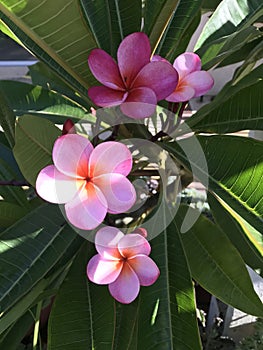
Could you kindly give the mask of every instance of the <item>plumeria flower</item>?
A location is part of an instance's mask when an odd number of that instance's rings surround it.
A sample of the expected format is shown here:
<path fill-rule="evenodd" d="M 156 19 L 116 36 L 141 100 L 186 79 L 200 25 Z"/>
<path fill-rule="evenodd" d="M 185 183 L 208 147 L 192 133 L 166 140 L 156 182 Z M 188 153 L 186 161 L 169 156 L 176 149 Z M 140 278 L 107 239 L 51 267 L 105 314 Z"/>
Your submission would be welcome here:
<path fill-rule="evenodd" d="M 83 230 L 91 230 L 101 224 L 105 217 L 107 212 L 115 214 L 125 212 L 132 207 L 136 199 L 136 195 L 134 187 L 126 177 L 130 172 L 132 165 L 132 158 L 131 153 L 125 145 L 117 142 L 106 142 L 99 144 L 95 149 L 88 139 L 77 134 L 67 134 L 58 138 L 55 143 L 52 154 L 54 165 L 50 165 L 41 170 L 37 178 L 36 185 L 36 189 L 39 195 L 44 199 L 52 203 L 65 204 L 65 212 L 67 217 L 71 224 Z"/>
<path fill-rule="evenodd" d="M 108 53 L 101 49 L 95 49 L 91 51 L 88 60 L 89 67 L 95 78 L 104 86 L 96 86 L 92 87 L 88 90 L 88 94 L 91 99 L 97 106 L 104 107 L 120 106 L 122 112 L 129 117 L 136 119 L 140 119 L 148 117 L 154 113 L 157 102 L 169 96 L 176 87 L 178 80 L 178 75 L 176 71 L 168 61 L 150 61 L 151 49 L 148 37 L 143 32 L 136 32 L 126 37 L 121 43 L 118 49 L 117 55 L 118 65 L 115 61 Z"/>
<path fill-rule="evenodd" d="M 167 101 L 174 102 L 184 102 L 188 101 L 192 98 L 197 97 L 203 95 L 212 88 L 214 82 L 212 76 L 208 72 L 201 70 L 201 61 L 198 55 L 194 53 L 190 52 L 185 52 L 176 58 L 173 64 L 179 75 L 179 80 L 178 84 L 172 94 L 166 98 Z"/>
<path fill-rule="evenodd" d="M 93 282 L 99 284 L 108 284 L 109 291 L 114 298 L 121 303 L 128 304 L 135 300 L 139 293 L 140 286 L 148 286 L 153 284 L 157 279 L 160 273 L 158 268 L 154 261 L 149 256 L 151 249 L 150 245 L 144 236 L 145 232 L 139 233 L 133 233 L 124 235 L 120 230 L 114 227 L 107 226 L 100 229 L 95 236 L 95 244 L 98 254 L 92 257 L 87 266 L 87 274 L 89 279 Z"/>

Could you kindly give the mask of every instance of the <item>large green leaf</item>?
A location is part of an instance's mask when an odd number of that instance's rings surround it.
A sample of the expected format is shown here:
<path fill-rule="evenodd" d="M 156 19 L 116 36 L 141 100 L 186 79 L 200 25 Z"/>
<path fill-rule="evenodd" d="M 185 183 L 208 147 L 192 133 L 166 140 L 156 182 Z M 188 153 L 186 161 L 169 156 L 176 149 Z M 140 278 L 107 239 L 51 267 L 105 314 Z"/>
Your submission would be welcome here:
<path fill-rule="evenodd" d="M 58 207 L 53 205 L 43 205 L 33 211 L 1 234 L 0 249 L 0 296 L 0 301 L 2 316 L 5 316 L 6 312 L 38 283 L 64 255 L 75 240 L 80 240 L 80 237 L 67 225 Z"/>
<path fill-rule="evenodd" d="M 185 249 L 187 257 L 193 277 L 198 283 L 211 293 L 226 303 L 243 311 L 249 314 L 261 317 L 263 316 L 263 307 L 262 303 L 254 290 L 245 264 L 238 252 L 224 233 L 214 224 L 209 220 L 201 216 L 188 232 L 182 234 L 183 245 Z M 185 216 L 186 210 L 194 211 L 196 209 L 188 208 L 182 208 L 177 212 L 178 220 L 181 224 Z"/>
<path fill-rule="evenodd" d="M 51 156 L 54 143 L 57 137 L 61 135 L 61 132 L 54 124 L 47 120 L 28 115 L 26 115 L 20 118 L 16 126 L 16 141 L 14 149 L 14 154 L 21 171 L 26 179 L 34 186 L 39 171 L 52 162 Z"/>
<path fill-rule="evenodd" d="M 114 302 L 105 286 L 97 286 L 89 282 L 86 275 L 86 267 L 88 260 L 93 252 L 91 244 L 85 244 L 70 269 L 68 274 L 59 291 L 55 300 L 50 317 L 48 336 L 49 350 L 54 350 L 63 348 L 63 350 L 80 350 L 97 348 L 98 349 L 107 349 L 111 348 L 113 338 L 114 324 Z"/>
<path fill-rule="evenodd" d="M 193 288 L 189 269 L 177 224 L 174 220 L 159 236 L 151 241 L 152 249 L 151 255 L 160 269 L 160 276 L 155 284 L 141 291 L 139 315 L 138 334 L 138 349 L 183 349 L 201 349 L 197 326 Z"/>
<path fill-rule="evenodd" d="M 232 81 L 228 83 L 212 102 L 202 108 L 187 121 L 188 126 L 195 132 L 218 133 L 228 133 L 246 129 L 259 130 L 263 130 L 263 83 L 262 79 L 263 69 L 263 64 L 262 64 L 238 82 Z"/>
<path fill-rule="evenodd" d="M 238 250 L 246 264 L 254 269 L 258 269 L 263 273 L 263 246 L 262 237 L 259 232 L 255 233 L 252 227 L 245 226 L 238 215 L 217 197 L 215 197 L 209 194 L 208 197 L 208 201 L 212 211 L 214 218 L 223 231 L 228 237 L 232 243 Z"/>
<path fill-rule="evenodd" d="M 181 0 L 178 5 L 176 9 L 175 13 L 173 17 L 169 23 L 158 47 L 156 52 L 167 59 L 173 63 L 174 59 L 185 50 L 194 31 L 200 22 L 195 19 L 200 20 L 200 13 L 202 2 L 201 0 L 194 0 L 190 4 L 188 0 Z M 186 39 L 186 33 L 188 36 L 189 40 Z"/>
<path fill-rule="evenodd" d="M 0 87 L 0 124 L 5 133 L 5 135 L 10 146 L 11 147 L 15 146 L 14 145 L 15 131 L 15 116 L 9 105 L 7 101 L 4 93 L 2 89 Z"/>
<path fill-rule="evenodd" d="M 130 33 L 140 31 L 142 14 L 142 5 L 141 0 L 137 0 L 131 1 L 127 0 L 117 1 L 109 0 L 111 1 L 104 0 L 96 1 L 80 0 L 86 20 L 92 31 L 96 41 L 97 46 L 105 50 L 113 56 L 116 56 L 118 46 L 122 39 Z"/>
<path fill-rule="evenodd" d="M 8 81 L 0 81 L 0 89 L 4 90 L 9 105 L 17 116 L 20 116 L 24 114 L 30 114 L 40 116 L 51 120 L 56 123 L 63 123 L 67 117 L 78 120 L 86 116 L 87 111 L 78 104 L 74 103 L 61 95 L 49 90 L 42 88 L 42 87 L 20 82 Z"/>
<path fill-rule="evenodd" d="M 234 136 L 200 136 L 189 138 L 176 142 L 162 144 L 164 148 L 173 154 L 185 167 L 194 172 L 201 182 L 207 185 L 206 181 L 209 180 L 209 188 L 213 191 L 249 223 L 259 231 L 262 232 L 263 222 L 263 184 L 262 180 L 263 168 L 263 143 L 253 139 Z M 196 146 L 198 140 L 202 148 L 204 159 Z"/>
<path fill-rule="evenodd" d="M 0 227 L 7 227 L 11 225 L 26 214 L 27 210 L 19 205 L 1 200 L 0 203 Z"/>
<path fill-rule="evenodd" d="M 93 48 L 97 46 L 93 35 L 86 23 L 78 0 L 58 0 L 55 2 L 51 0 L 45 1 L 33 1 L 15 2 L 12 0 L 3 0 L 0 4 L 0 17 L 14 33 L 23 43 L 32 52 L 60 75 L 70 84 L 85 96 L 87 89 L 94 80 L 87 66 L 87 58 L 89 51 Z"/>
<path fill-rule="evenodd" d="M 196 49 L 200 48 L 202 45 L 210 43 L 214 40 L 222 37 L 227 36 L 243 28 L 247 28 L 257 20 L 263 13 L 263 5 L 261 0 L 223 0 L 219 5 L 214 13 L 206 24 L 196 44 L 195 50 Z"/>

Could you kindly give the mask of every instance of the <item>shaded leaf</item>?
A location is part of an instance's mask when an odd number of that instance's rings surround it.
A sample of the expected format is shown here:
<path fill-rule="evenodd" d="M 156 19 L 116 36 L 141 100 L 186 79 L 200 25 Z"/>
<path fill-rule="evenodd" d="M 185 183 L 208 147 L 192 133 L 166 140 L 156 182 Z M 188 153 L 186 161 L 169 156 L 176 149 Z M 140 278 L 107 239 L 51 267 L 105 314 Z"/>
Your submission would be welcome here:
<path fill-rule="evenodd" d="M 5 135 L 9 144 L 11 148 L 14 146 L 15 140 L 14 142 L 15 134 L 15 116 L 13 112 L 8 104 L 4 93 L 2 89 L 0 87 L 0 124 L 5 133 Z"/>
<path fill-rule="evenodd" d="M 18 205 L 13 203 L 9 203 L 5 201 L 0 201 L 0 227 L 7 227 L 11 225 L 26 214 L 28 210 Z"/>

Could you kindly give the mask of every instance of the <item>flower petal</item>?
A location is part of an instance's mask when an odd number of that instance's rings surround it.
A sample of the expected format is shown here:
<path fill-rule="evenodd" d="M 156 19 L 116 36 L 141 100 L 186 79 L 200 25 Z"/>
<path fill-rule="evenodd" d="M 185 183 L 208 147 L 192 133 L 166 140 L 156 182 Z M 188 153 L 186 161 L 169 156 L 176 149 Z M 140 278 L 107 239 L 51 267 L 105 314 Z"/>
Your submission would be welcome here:
<path fill-rule="evenodd" d="M 128 260 L 129 265 L 130 265 L 137 275 L 142 286 L 148 286 L 152 284 L 156 281 L 159 276 L 160 272 L 159 269 L 153 260 L 149 257 L 145 255 L 136 255 L 136 256 Z"/>
<path fill-rule="evenodd" d="M 37 177 L 36 184 L 36 188 L 38 195 L 49 202 L 54 203 L 60 204 L 69 202 L 76 194 L 85 181 L 81 180 L 77 180 L 74 178 L 65 175 L 60 172 L 56 169 L 54 165 L 50 165 L 41 170 Z"/>
<path fill-rule="evenodd" d="M 108 53 L 101 49 L 93 49 L 90 54 L 88 60 L 89 67 L 92 73 L 99 82 L 108 87 L 112 89 L 120 90 L 126 90 L 122 80 L 117 63 L 114 60 Z"/>
<path fill-rule="evenodd" d="M 180 79 L 191 73 L 195 71 L 200 71 L 201 67 L 201 61 L 198 55 L 192 52 L 185 52 L 177 57 L 174 62 L 173 65 L 176 70 L 177 70 Z"/>
<path fill-rule="evenodd" d="M 149 243 L 144 237 L 139 234 L 127 234 L 122 238 L 121 238 L 118 244 L 118 248 L 122 256 L 129 259 L 139 254 L 143 254 L 148 256 L 150 254 L 151 248 Z"/>
<path fill-rule="evenodd" d="M 120 105 L 126 99 L 127 95 L 127 93 L 120 91 L 114 90 L 104 86 L 96 86 L 89 88 L 88 93 L 89 98 L 98 106 L 103 107 L 111 107 Z"/>
<path fill-rule="evenodd" d="M 109 141 L 97 145 L 91 154 L 89 162 L 90 172 L 90 177 L 95 177 L 99 176 L 103 174 L 114 173 L 118 173 L 127 176 L 131 170 L 132 166 L 132 156 L 130 151 L 127 146 L 119 142 Z"/>
<path fill-rule="evenodd" d="M 159 61 L 154 61 L 144 66 L 135 79 L 133 83 L 133 87 L 147 87 L 154 91 L 156 95 L 158 101 L 163 99 L 170 95 L 175 89 L 177 85 L 178 81 L 178 73 L 174 68 L 169 62 Z"/>
<path fill-rule="evenodd" d="M 111 283 L 116 280 L 121 272 L 123 264 L 123 261 L 117 260 L 106 260 L 102 258 L 99 254 L 97 254 L 91 258 L 87 266 L 87 275 L 90 280 L 95 283 L 100 284 L 107 284 Z"/>
<path fill-rule="evenodd" d="M 176 89 L 171 95 L 166 98 L 167 101 L 172 102 L 183 102 L 188 101 L 195 96 L 195 92 L 194 88 L 188 85 L 184 84 L 184 82 L 179 82 L 179 83 Z"/>
<path fill-rule="evenodd" d="M 151 50 L 150 43 L 147 35 L 141 32 L 137 32 L 129 35 L 122 41 L 118 49 L 117 55 L 119 68 L 122 78 L 125 83 L 128 88 L 133 80 L 137 75 L 144 65 L 150 62 Z"/>
<path fill-rule="evenodd" d="M 121 104 L 120 108 L 123 113 L 128 116 L 134 119 L 142 119 L 151 116 L 155 112 L 157 101 L 156 95 L 152 89 L 145 87 L 141 87 L 139 88 L 135 88 L 131 90 L 129 94 L 124 103 Z"/>
<path fill-rule="evenodd" d="M 187 84 L 193 88 L 194 88 L 195 92 L 194 97 L 197 97 L 203 95 L 213 87 L 214 81 L 212 77 L 208 72 L 204 71 L 198 71 L 190 74 L 184 79 L 186 84 Z"/>
<path fill-rule="evenodd" d="M 122 270 L 118 277 L 113 283 L 109 284 L 109 290 L 112 296 L 118 301 L 125 304 L 131 303 L 134 299 L 135 300 L 139 293 L 140 285 L 139 280 L 136 274 L 127 263 L 124 263 L 123 266 Z"/>
<path fill-rule="evenodd" d="M 108 212 L 114 214 L 126 212 L 128 210 L 133 206 L 136 200 L 136 191 L 131 183 L 126 177 L 121 174 L 111 173 L 113 174 L 107 174 L 103 175 L 93 178 L 93 183 L 100 189 L 107 201 Z"/>
<path fill-rule="evenodd" d="M 52 154 L 55 167 L 61 172 L 66 175 L 71 176 L 77 178 L 85 178 L 88 173 L 88 162 L 90 154 L 93 150 L 93 146 L 87 138 L 76 134 L 67 134 L 59 137 L 56 141 L 54 145 Z"/>
<path fill-rule="evenodd" d="M 86 230 L 91 230 L 95 228 L 101 224 L 105 217 L 107 212 L 107 203 L 105 198 L 99 189 L 95 187 L 92 183 L 88 183 L 85 187 L 82 188 L 73 199 L 65 205 L 65 209 L 68 220 L 75 226 L 81 229 Z"/>
<path fill-rule="evenodd" d="M 106 226 L 107 227 L 103 227 L 96 233 L 95 240 L 96 249 L 103 259 L 111 260 L 115 260 L 123 258 L 122 257 L 118 249 L 118 243 L 121 238 L 125 235 L 118 229 L 114 227 Z"/>

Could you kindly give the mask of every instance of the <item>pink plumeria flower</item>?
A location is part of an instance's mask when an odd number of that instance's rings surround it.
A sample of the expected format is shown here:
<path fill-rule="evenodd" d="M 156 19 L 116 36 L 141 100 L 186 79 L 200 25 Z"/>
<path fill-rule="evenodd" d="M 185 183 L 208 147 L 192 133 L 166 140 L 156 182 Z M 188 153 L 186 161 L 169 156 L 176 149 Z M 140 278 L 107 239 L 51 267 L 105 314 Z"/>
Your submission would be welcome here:
<path fill-rule="evenodd" d="M 90 230 L 95 228 L 103 222 L 107 212 L 115 214 L 125 212 L 132 207 L 136 199 L 136 195 L 134 187 L 126 177 L 130 172 L 132 165 L 132 158 L 131 153 L 125 145 L 117 142 L 106 142 L 99 144 L 95 149 L 88 139 L 77 134 L 67 134 L 58 138 L 55 143 L 52 154 L 54 165 L 50 165 L 41 170 L 37 178 L 36 185 L 36 189 L 39 195 L 44 199 L 52 203 L 65 204 L 65 212 L 69 222 L 78 228 L 85 230 Z"/>
<path fill-rule="evenodd" d="M 108 53 L 101 49 L 95 49 L 91 51 L 88 60 L 89 68 L 97 80 L 105 86 L 92 86 L 88 91 L 88 95 L 97 106 L 104 107 L 120 106 L 122 112 L 129 117 L 136 119 L 140 119 L 148 117 L 154 113 L 157 102 L 169 96 L 176 87 L 178 80 L 178 75 L 172 66 L 168 61 L 162 62 L 157 61 L 151 62 L 151 49 L 148 37 L 143 32 L 137 32 L 126 37 L 119 46 L 117 54 L 118 64 L 115 61 Z"/>
<path fill-rule="evenodd" d="M 192 98 L 197 97 L 203 95 L 213 87 L 214 81 L 212 77 L 208 72 L 201 70 L 201 61 L 198 55 L 194 53 L 190 52 L 185 52 L 177 57 L 174 62 L 173 66 L 177 71 L 179 75 L 179 80 L 178 84 L 172 94 L 166 98 L 167 101 L 172 102 L 184 102 L 188 101 Z"/>
<path fill-rule="evenodd" d="M 98 254 L 92 257 L 87 266 L 87 273 L 88 277 L 92 282 L 103 285 L 108 284 L 109 291 L 114 298 L 121 303 L 128 304 L 135 300 L 139 293 L 140 286 L 148 286 L 153 284 L 157 279 L 160 273 L 159 269 L 153 260 L 149 256 L 151 249 L 150 245 L 146 239 L 140 234 L 134 233 L 125 235 L 117 228 L 108 226 L 100 229 L 95 236 L 95 244 Z"/>

